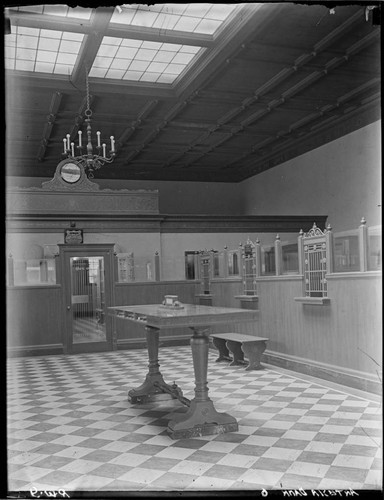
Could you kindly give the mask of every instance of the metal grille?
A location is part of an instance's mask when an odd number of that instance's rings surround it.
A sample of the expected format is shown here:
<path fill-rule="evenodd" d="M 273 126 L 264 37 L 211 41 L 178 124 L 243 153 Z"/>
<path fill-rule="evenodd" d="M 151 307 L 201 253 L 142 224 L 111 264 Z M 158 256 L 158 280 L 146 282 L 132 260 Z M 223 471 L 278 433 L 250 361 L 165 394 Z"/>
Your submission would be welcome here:
<path fill-rule="evenodd" d="M 201 251 L 200 254 L 200 275 L 202 283 L 202 294 L 210 294 L 210 289 L 211 261 L 211 257 L 213 254 L 213 252 Z"/>
<path fill-rule="evenodd" d="M 105 292 L 104 269 L 104 258 L 100 256 L 95 257 L 70 257 L 71 273 L 71 295 L 73 338 L 73 343 L 91 342 L 106 342 L 105 309 Z"/>
<path fill-rule="evenodd" d="M 246 295 L 257 295 L 256 276 L 256 262 L 255 245 L 248 239 L 244 246 L 242 254 L 242 259 L 243 293 Z"/>
<path fill-rule="evenodd" d="M 255 260 L 252 255 L 244 258 L 243 265 L 243 277 L 244 295 L 256 295 L 256 269 Z"/>
<path fill-rule="evenodd" d="M 326 252 L 326 244 L 325 241 L 323 242 L 308 244 L 307 242 L 304 246 L 304 268 L 305 290 L 305 295 L 309 297 L 327 297 L 327 282 L 325 277 L 326 273 L 326 263 L 327 259 Z"/>

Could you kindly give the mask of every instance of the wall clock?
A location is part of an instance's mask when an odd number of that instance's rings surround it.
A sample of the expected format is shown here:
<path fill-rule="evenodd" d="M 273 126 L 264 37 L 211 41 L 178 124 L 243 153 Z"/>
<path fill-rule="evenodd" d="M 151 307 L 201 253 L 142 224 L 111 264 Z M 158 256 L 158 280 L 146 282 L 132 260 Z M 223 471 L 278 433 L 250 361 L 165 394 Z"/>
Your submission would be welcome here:
<path fill-rule="evenodd" d="M 79 181 L 81 177 L 82 172 L 80 167 L 75 161 L 71 160 L 69 160 L 62 165 L 60 169 L 60 175 L 62 179 L 66 182 L 70 184 L 73 184 Z"/>

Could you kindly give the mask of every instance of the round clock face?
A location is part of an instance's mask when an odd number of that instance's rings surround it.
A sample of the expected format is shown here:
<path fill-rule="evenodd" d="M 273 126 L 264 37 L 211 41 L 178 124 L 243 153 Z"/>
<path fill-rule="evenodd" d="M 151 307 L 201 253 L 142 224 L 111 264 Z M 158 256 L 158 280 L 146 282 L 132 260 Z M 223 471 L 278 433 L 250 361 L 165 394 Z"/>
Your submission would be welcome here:
<path fill-rule="evenodd" d="M 80 166 L 73 162 L 69 162 L 64 164 L 61 168 L 60 173 L 63 180 L 69 183 L 74 183 L 78 181 L 80 179 L 81 175 L 81 171 Z"/>

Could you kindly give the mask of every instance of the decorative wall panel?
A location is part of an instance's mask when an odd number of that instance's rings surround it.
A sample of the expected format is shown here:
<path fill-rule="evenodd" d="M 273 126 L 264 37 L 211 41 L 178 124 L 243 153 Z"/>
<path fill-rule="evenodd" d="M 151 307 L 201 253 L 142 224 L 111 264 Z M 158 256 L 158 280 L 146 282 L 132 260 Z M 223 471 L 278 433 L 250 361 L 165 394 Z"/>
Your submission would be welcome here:
<path fill-rule="evenodd" d="M 136 214 L 141 215 L 158 214 L 158 191 L 134 190 L 114 190 L 108 189 L 80 192 L 56 191 L 39 188 L 12 188 L 7 191 L 7 214 L 29 214 L 50 215 L 69 214 L 74 216 L 79 215 L 113 215 Z"/>

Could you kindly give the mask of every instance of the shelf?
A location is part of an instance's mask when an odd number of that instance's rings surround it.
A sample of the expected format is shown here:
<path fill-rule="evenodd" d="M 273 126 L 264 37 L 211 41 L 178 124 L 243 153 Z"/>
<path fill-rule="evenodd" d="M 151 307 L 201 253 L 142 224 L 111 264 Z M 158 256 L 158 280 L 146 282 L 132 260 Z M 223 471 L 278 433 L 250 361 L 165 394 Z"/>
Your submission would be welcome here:
<path fill-rule="evenodd" d="M 330 303 L 330 298 L 324 297 L 295 297 L 294 300 L 301 303 L 309 305 L 329 305 Z"/>

